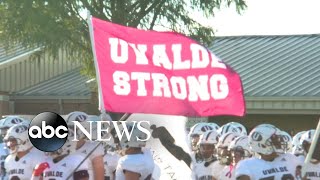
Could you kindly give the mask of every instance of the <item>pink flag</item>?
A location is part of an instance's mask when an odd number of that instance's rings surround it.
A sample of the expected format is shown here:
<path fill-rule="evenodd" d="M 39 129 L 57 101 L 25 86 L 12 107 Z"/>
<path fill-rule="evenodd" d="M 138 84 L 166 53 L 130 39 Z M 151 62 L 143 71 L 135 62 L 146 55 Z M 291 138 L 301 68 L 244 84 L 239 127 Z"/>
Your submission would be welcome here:
<path fill-rule="evenodd" d="M 238 74 L 225 64 L 210 51 L 195 41 L 183 35 L 177 33 L 167 32 L 146 31 L 119 25 L 104 21 L 96 18 L 92 18 L 94 49 L 96 60 L 96 65 L 97 75 L 100 85 L 100 99 L 103 107 L 108 111 L 115 112 L 138 113 L 146 113 L 191 116 L 203 116 L 230 115 L 243 116 L 245 112 L 245 105 L 241 80 Z"/>

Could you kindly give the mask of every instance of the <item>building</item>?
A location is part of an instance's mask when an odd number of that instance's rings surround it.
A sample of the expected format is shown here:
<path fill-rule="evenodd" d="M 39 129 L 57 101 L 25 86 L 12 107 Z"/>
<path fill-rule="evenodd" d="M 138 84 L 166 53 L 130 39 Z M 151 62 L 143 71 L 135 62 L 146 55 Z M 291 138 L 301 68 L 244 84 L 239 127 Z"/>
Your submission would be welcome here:
<path fill-rule="evenodd" d="M 239 73 L 242 79 L 244 88 L 247 110 L 247 115 L 241 118 L 228 116 L 210 117 L 208 121 L 214 121 L 221 125 L 230 121 L 237 121 L 246 124 L 249 128 L 261 123 L 269 123 L 276 124 L 284 129 L 296 131 L 302 129 L 315 128 L 319 119 L 320 107 L 320 34 L 313 35 L 255 36 L 216 37 L 210 49 L 219 57 Z M 9 52 L 0 47 L 0 114 L 36 114 L 43 111 L 53 111 L 63 114 L 76 110 L 81 110 L 92 114 L 97 113 L 97 103 L 96 94 L 88 85 L 88 79 L 80 74 L 80 64 L 69 60 L 61 53 L 58 61 L 50 58 L 38 48 L 29 50 L 21 47 L 17 47 Z"/>
<path fill-rule="evenodd" d="M 92 102 L 93 104 L 92 94 L 90 86 L 87 82 L 88 78 L 80 74 L 80 62 L 69 60 L 62 50 L 56 60 L 43 51 L 42 48 L 32 48 L 30 49 L 18 46 L 5 50 L 3 46 L 0 46 L 0 115 L 11 114 L 37 114 L 44 111 L 52 111 L 64 114 L 76 109 L 86 111 L 93 109 Z"/>

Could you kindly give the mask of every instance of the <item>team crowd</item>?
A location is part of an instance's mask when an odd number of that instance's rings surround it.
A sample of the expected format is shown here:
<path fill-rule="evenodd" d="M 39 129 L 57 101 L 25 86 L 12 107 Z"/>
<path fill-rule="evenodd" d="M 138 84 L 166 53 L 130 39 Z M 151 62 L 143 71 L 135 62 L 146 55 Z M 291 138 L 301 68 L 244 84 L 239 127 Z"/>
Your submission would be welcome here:
<path fill-rule="evenodd" d="M 315 130 L 308 130 L 300 132 L 293 136 L 271 124 L 260 124 L 248 132 L 241 123 L 231 122 L 220 127 L 214 123 L 196 123 L 187 134 L 187 138 L 190 148 L 187 155 L 191 160 L 190 166 L 192 177 L 184 177 L 184 180 L 261 180 L 320 180 L 320 159 L 312 158 L 305 166 L 304 161 L 310 147 Z M 2 180 L 36 180 L 40 179 L 49 180 L 63 180 L 67 179 L 84 180 L 160 180 L 161 170 L 153 158 L 152 150 L 146 147 L 146 141 L 139 141 L 135 138 L 128 140 L 125 135 L 121 138 L 113 134 L 111 142 L 103 143 L 91 141 L 82 133 L 73 131 L 73 127 L 69 129 L 67 142 L 56 152 L 42 152 L 33 147 L 28 136 L 28 130 L 30 121 L 18 116 L 8 116 L 0 120 L 0 129 L 3 142 L 0 146 L 1 169 L 0 174 Z M 73 120 L 82 123 L 90 120 L 90 116 L 83 112 L 74 111 L 64 118 L 69 127 L 73 126 Z M 146 134 L 140 131 L 131 123 L 127 123 L 127 129 L 132 132 L 132 137 L 137 137 L 145 140 Z M 76 134 L 80 141 L 71 141 Z M 307 173 L 302 177 L 302 168 Z M 319 150 L 315 150 L 314 154 L 320 154 Z"/>

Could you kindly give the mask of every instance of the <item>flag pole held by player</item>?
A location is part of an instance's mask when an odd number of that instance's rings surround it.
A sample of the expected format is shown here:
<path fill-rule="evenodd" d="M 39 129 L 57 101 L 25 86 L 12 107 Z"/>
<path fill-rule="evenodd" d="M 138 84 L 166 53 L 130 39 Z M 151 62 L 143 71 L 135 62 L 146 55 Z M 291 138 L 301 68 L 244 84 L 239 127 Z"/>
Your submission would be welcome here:
<path fill-rule="evenodd" d="M 310 161 L 313 155 L 319 138 L 320 130 L 320 117 L 319 120 L 316 131 L 315 130 L 315 134 L 312 140 L 312 142 L 307 155 L 306 157 L 302 168 L 301 177 L 304 177 L 306 173 L 307 167 L 307 165 Z"/>

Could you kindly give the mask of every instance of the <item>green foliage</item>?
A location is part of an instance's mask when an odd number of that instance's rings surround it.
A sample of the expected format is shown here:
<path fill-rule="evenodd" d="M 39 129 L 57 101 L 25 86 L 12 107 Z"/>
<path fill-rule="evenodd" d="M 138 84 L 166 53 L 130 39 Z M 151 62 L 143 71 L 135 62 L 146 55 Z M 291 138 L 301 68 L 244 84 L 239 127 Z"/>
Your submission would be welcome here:
<path fill-rule="evenodd" d="M 25 0 L 21 1 L 9 0 L 2 0 L 0 3 L 0 42 L 8 46 L 12 45 L 16 43 L 20 43 L 26 47 L 42 47 L 53 56 L 57 56 L 59 48 L 64 48 L 68 50 L 69 57 L 75 60 L 80 60 L 84 65 L 83 72 L 88 75 L 94 77 L 95 72 L 92 57 L 92 52 L 87 23 L 83 16 L 85 10 L 89 10 L 93 16 L 123 25 L 145 29 L 153 29 L 160 26 L 182 33 L 206 45 L 213 41 L 214 30 L 204 26 L 195 20 L 188 16 L 192 11 L 201 12 L 205 18 L 214 16 L 214 11 L 224 5 L 229 6 L 234 5 L 239 13 L 246 8 L 245 0 L 190 0 L 188 1 L 174 0 L 111 0 L 107 1 L 103 0 Z"/>

